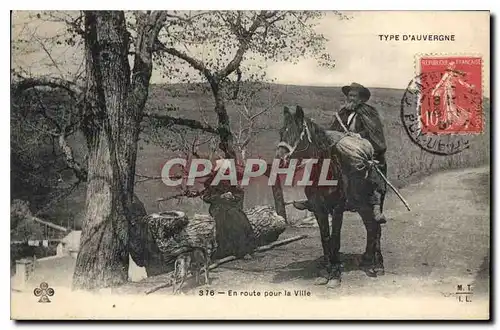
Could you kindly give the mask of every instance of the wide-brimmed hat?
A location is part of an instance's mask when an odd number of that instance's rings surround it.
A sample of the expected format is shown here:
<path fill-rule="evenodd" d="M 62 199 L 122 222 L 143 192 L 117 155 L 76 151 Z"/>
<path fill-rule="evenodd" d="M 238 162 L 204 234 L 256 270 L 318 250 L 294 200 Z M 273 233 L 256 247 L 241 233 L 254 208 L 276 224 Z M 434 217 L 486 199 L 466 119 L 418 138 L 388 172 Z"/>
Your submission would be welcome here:
<path fill-rule="evenodd" d="M 371 94 L 369 90 L 367 88 L 360 84 L 354 82 L 350 84 L 352 85 L 344 86 L 343 85 L 342 90 L 343 94 L 347 96 L 349 92 L 351 89 L 355 89 L 359 91 L 360 98 L 365 102 L 370 98 Z"/>

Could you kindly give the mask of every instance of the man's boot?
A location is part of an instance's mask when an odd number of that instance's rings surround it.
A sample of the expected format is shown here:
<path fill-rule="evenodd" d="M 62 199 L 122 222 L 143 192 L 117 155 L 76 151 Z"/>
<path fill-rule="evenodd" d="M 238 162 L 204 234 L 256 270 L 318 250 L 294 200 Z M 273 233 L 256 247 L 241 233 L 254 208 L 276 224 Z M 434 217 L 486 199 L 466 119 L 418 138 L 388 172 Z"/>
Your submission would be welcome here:
<path fill-rule="evenodd" d="M 307 210 L 313 212 L 313 208 L 311 204 L 308 200 L 303 200 L 299 201 L 294 201 L 293 204 L 294 207 L 299 210 Z"/>

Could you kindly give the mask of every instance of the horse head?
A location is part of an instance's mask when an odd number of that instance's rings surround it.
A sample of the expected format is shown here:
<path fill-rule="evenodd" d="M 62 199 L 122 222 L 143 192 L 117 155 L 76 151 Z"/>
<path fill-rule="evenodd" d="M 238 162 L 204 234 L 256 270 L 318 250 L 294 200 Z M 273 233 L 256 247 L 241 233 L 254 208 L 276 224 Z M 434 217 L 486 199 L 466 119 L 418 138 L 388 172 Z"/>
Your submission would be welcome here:
<path fill-rule="evenodd" d="M 283 125 L 279 132 L 280 136 L 280 141 L 277 146 L 277 151 L 276 155 L 278 158 L 286 160 L 290 158 L 304 158 L 312 142 L 312 138 L 307 119 L 305 117 L 303 109 L 297 104 L 295 111 L 285 106 L 283 111 L 284 118 Z"/>

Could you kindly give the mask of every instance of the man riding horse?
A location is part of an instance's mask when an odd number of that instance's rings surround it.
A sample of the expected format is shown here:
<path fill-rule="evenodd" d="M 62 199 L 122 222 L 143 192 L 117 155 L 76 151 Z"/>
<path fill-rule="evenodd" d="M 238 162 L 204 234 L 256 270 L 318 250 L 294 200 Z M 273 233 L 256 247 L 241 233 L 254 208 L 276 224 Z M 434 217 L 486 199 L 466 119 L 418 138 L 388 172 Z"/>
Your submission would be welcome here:
<path fill-rule="evenodd" d="M 381 224 L 387 221 L 382 213 L 386 184 L 376 171 L 375 166 L 385 175 L 387 168 L 385 160 L 386 147 L 383 126 L 377 111 L 365 103 L 370 97 L 369 90 L 358 84 L 354 83 L 349 86 L 345 86 L 341 89 L 348 99 L 348 104 L 339 111 L 330 131 L 326 131 L 304 115 L 303 109 L 298 105 L 294 112 L 287 107 L 284 108 L 284 122 L 280 134 L 280 141 L 278 145 L 277 156 L 282 159 L 318 159 L 321 165 L 325 159 L 333 159 L 332 173 L 336 175 L 341 174 L 338 189 L 320 186 L 316 176 L 312 186 L 306 186 L 304 190 L 307 200 L 293 203 L 297 209 L 307 209 L 314 213 L 318 223 L 326 268 L 326 275 L 321 275 L 314 283 L 332 288 L 340 286 L 342 264 L 339 251 L 343 213 L 348 210 L 357 212 L 361 217 L 367 232 L 365 253 L 363 253 L 360 265 L 368 276 L 373 277 L 385 274 L 381 247 Z M 350 147 L 355 152 L 362 150 L 353 145 L 353 135 L 359 135 L 359 145 L 368 145 L 371 151 L 366 154 L 367 166 L 354 166 L 351 160 L 339 158 L 339 147 Z M 342 142 L 347 135 L 351 135 L 347 144 Z M 332 218 L 330 227 L 328 219 L 329 214 Z"/>
<path fill-rule="evenodd" d="M 369 141 L 373 147 L 374 151 L 374 158 L 378 163 L 379 168 L 387 177 L 387 166 L 385 158 L 386 146 L 382 122 L 376 109 L 366 103 L 369 99 L 371 95 L 370 91 L 363 86 L 357 83 L 352 83 L 351 85 L 342 87 L 342 91 L 349 101 L 338 113 L 340 121 L 336 118 L 330 128 L 330 130 L 344 132 L 344 127 L 348 129 L 349 134 L 356 135 Z M 378 223 L 385 223 L 386 219 L 382 212 L 384 199 L 386 191 L 386 184 L 378 174 L 370 170 L 367 178 L 359 175 L 348 175 L 345 179 L 347 200 L 345 210 L 356 211 L 364 207 L 369 206 L 369 210 L 363 210 L 368 216 L 372 216 Z M 308 209 L 312 211 L 312 205 L 307 201 L 294 202 L 295 208 L 302 209 Z"/>

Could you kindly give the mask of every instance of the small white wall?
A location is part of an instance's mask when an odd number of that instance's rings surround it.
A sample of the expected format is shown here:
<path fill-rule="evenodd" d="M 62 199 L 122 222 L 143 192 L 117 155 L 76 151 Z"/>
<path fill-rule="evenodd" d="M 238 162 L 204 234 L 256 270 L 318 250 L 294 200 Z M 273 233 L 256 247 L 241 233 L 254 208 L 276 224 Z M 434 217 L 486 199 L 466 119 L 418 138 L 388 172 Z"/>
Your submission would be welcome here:
<path fill-rule="evenodd" d="M 64 242 L 63 244 L 62 242 L 58 244 L 56 248 L 56 256 L 61 257 L 65 256 L 66 255 L 65 253 Z"/>
<path fill-rule="evenodd" d="M 62 241 L 65 245 L 65 247 L 69 250 L 67 251 L 73 250 L 78 251 L 80 247 L 80 245 L 81 231 L 71 231 L 66 237 L 62 239 Z"/>
<path fill-rule="evenodd" d="M 128 280 L 132 282 L 138 282 L 148 277 L 145 269 L 145 267 L 139 267 L 133 260 L 129 254 L 129 265 L 128 276 Z"/>

